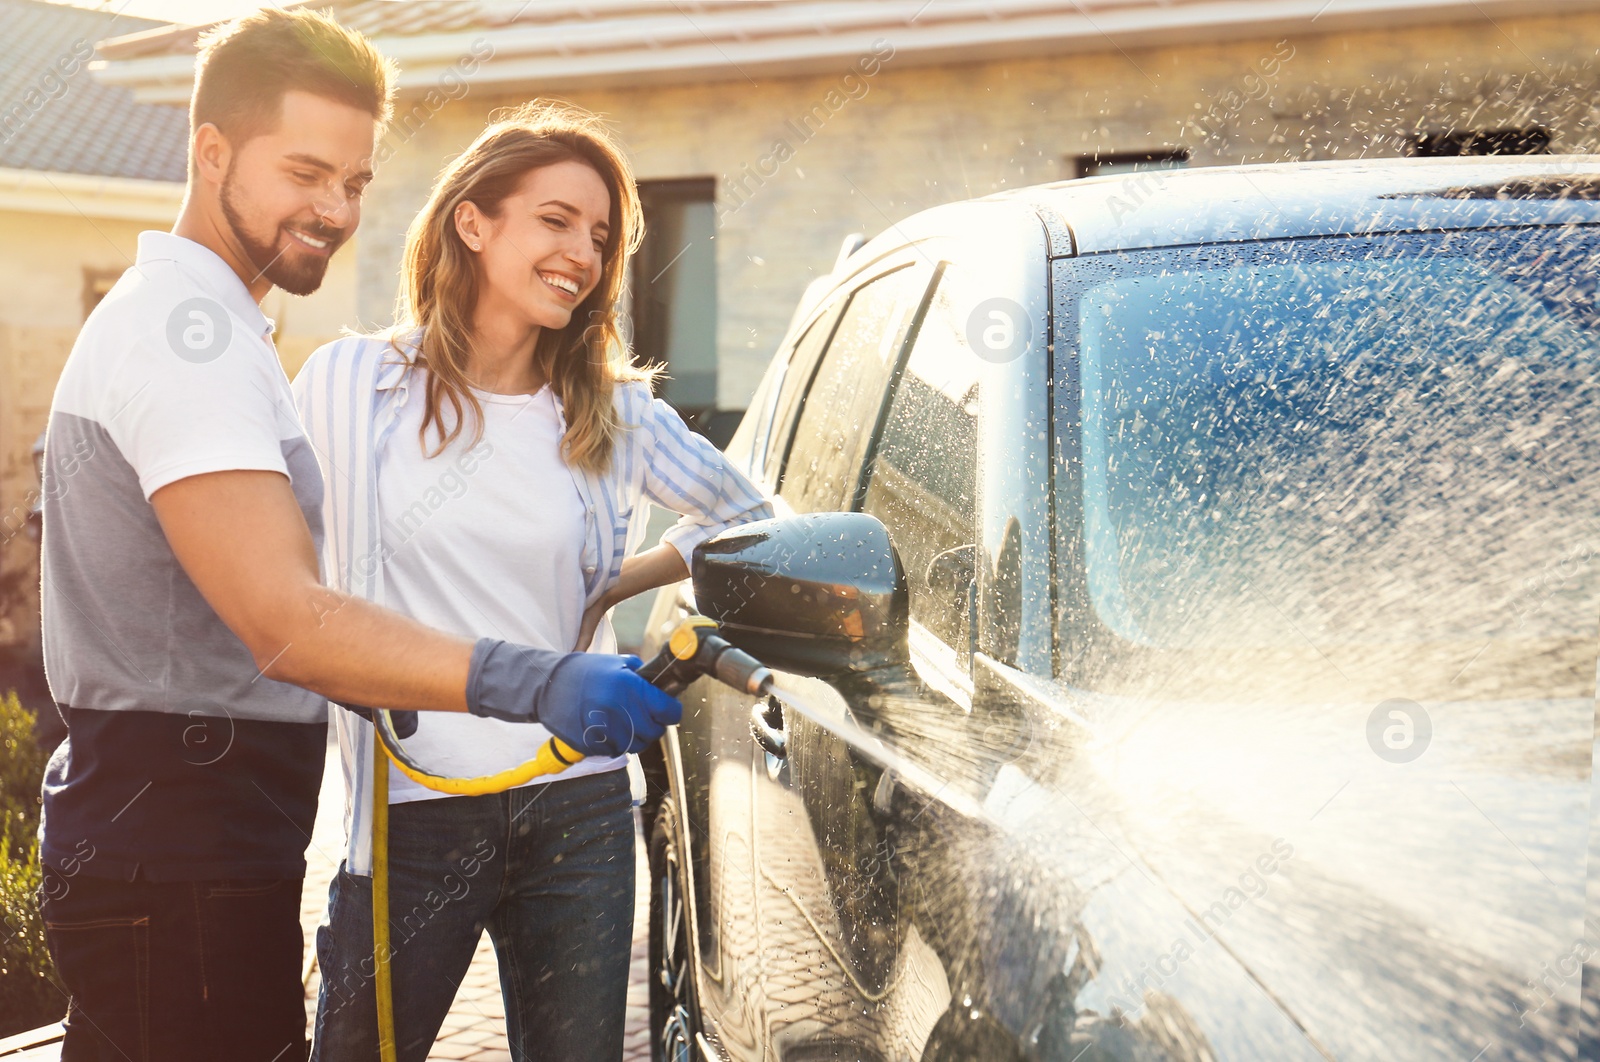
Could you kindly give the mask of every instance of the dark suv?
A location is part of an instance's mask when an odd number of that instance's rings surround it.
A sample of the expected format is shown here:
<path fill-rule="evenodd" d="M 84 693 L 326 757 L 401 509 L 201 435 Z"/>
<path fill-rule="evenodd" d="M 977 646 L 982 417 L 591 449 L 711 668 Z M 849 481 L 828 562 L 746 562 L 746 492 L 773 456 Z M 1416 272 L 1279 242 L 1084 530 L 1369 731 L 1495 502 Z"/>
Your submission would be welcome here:
<path fill-rule="evenodd" d="M 1600 159 L 1414 160 L 1145 173 L 1026 189 L 916 214 L 853 252 L 808 293 L 728 452 L 783 501 L 781 518 L 725 533 L 697 553 L 693 582 L 661 592 L 645 648 L 694 610 L 778 672 L 778 696 L 761 701 L 704 680 L 686 691 L 684 720 L 648 763 L 653 1005 L 658 1057 L 809 1060 L 1551 1059 L 1577 1051 L 1585 927 L 1597 633 L 1600 472 Z"/>

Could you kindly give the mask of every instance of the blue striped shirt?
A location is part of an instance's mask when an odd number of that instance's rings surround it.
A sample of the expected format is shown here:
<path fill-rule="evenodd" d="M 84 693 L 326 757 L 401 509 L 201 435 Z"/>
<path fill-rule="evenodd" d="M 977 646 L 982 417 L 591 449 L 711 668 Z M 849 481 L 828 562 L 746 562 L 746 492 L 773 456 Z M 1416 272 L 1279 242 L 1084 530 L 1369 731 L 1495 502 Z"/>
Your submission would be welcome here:
<path fill-rule="evenodd" d="M 647 383 L 627 382 L 616 386 L 613 396 L 621 425 L 608 469 L 598 474 L 568 467 L 586 511 L 582 562 L 587 606 L 601 599 L 620 576 L 623 560 L 637 549 L 646 526 L 647 501 L 684 515 L 662 538 L 688 561 L 695 546 L 728 527 L 774 515 L 771 501 L 706 439 L 692 432 L 672 408 L 651 395 Z M 423 371 L 411 364 L 415 333 L 401 354 L 385 338 L 348 336 L 315 350 L 295 379 L 292 390 L 305 430 L 322 466 L 325 487 L 323 577 L 333 587 L 368 600 L 381 601 L 385 547 L 380 519 L 376 471 L 406 401 L 423 401 Z M 347 869 L 353 874 L 370 875 L 372 726 L 349 712 L 334 712 L 346 784 Z M 607 619 L 595 633 L 594 651 L 614 650 L 615 639 Z M 527 518 L 536 518 L 535 500 L 531 498 Z"/>

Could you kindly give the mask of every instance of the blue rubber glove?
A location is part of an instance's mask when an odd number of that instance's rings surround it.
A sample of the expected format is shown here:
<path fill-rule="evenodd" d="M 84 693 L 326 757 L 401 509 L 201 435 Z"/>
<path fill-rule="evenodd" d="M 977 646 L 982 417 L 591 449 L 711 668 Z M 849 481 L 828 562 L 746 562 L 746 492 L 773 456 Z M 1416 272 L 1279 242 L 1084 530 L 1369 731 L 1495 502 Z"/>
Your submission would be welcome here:
<path fill-rule="evenodd" d="M 471 714 L 519 722 L 538 722 L 582 754 L 612 756 L 643 750 L 664 734 L 664 727 L 681 721 L 682 704 L 638 675 L 639 657 L 584 653 L 558 653 L 486 638 L 476 642 L 469 670 L 467 698 Z"/>

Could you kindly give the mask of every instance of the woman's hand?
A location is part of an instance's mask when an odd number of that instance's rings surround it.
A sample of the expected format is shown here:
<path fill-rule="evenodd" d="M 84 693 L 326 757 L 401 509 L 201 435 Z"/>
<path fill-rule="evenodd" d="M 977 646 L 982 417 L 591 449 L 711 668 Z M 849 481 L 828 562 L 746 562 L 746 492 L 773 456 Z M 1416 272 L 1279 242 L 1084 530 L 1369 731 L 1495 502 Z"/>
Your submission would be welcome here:
<path fill-rule="evenodd" d="M 584 613 L 574 651 L 581 652 L 588 651 L 600 619 L 618 602 L 611 600 L 611 595 L 607 594 L 586 609 Z"/>
<path fill-rule="evenodd" d="M 672 545 L 661 544 L 624 560 L 618 579 L 603 596 L 585 610 L 574 651 L 587 651 L 599 622 L 609 609 L 634 596 L 683 579 L 689 575 L 689 570 L 680 553 Z"/>

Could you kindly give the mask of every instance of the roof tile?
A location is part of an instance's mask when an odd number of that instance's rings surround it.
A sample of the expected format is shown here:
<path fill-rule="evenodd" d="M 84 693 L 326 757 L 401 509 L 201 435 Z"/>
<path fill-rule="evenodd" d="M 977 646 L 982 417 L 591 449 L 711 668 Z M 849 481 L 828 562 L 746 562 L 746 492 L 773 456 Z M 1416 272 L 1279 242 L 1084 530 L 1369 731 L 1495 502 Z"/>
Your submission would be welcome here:
<path fill-rule="evenodd" d="M 184 107 L 137 103 L 128 89 L 100 84 L 86 68 L 87 51 L 96 41 L 163 26 L 160 22 L 37 0 L 0 0 L 0 24 L 6 27 L 0 47 L 0 167 L 113 177 L 182 181 L 186 178 L 187 115 Z"/>

